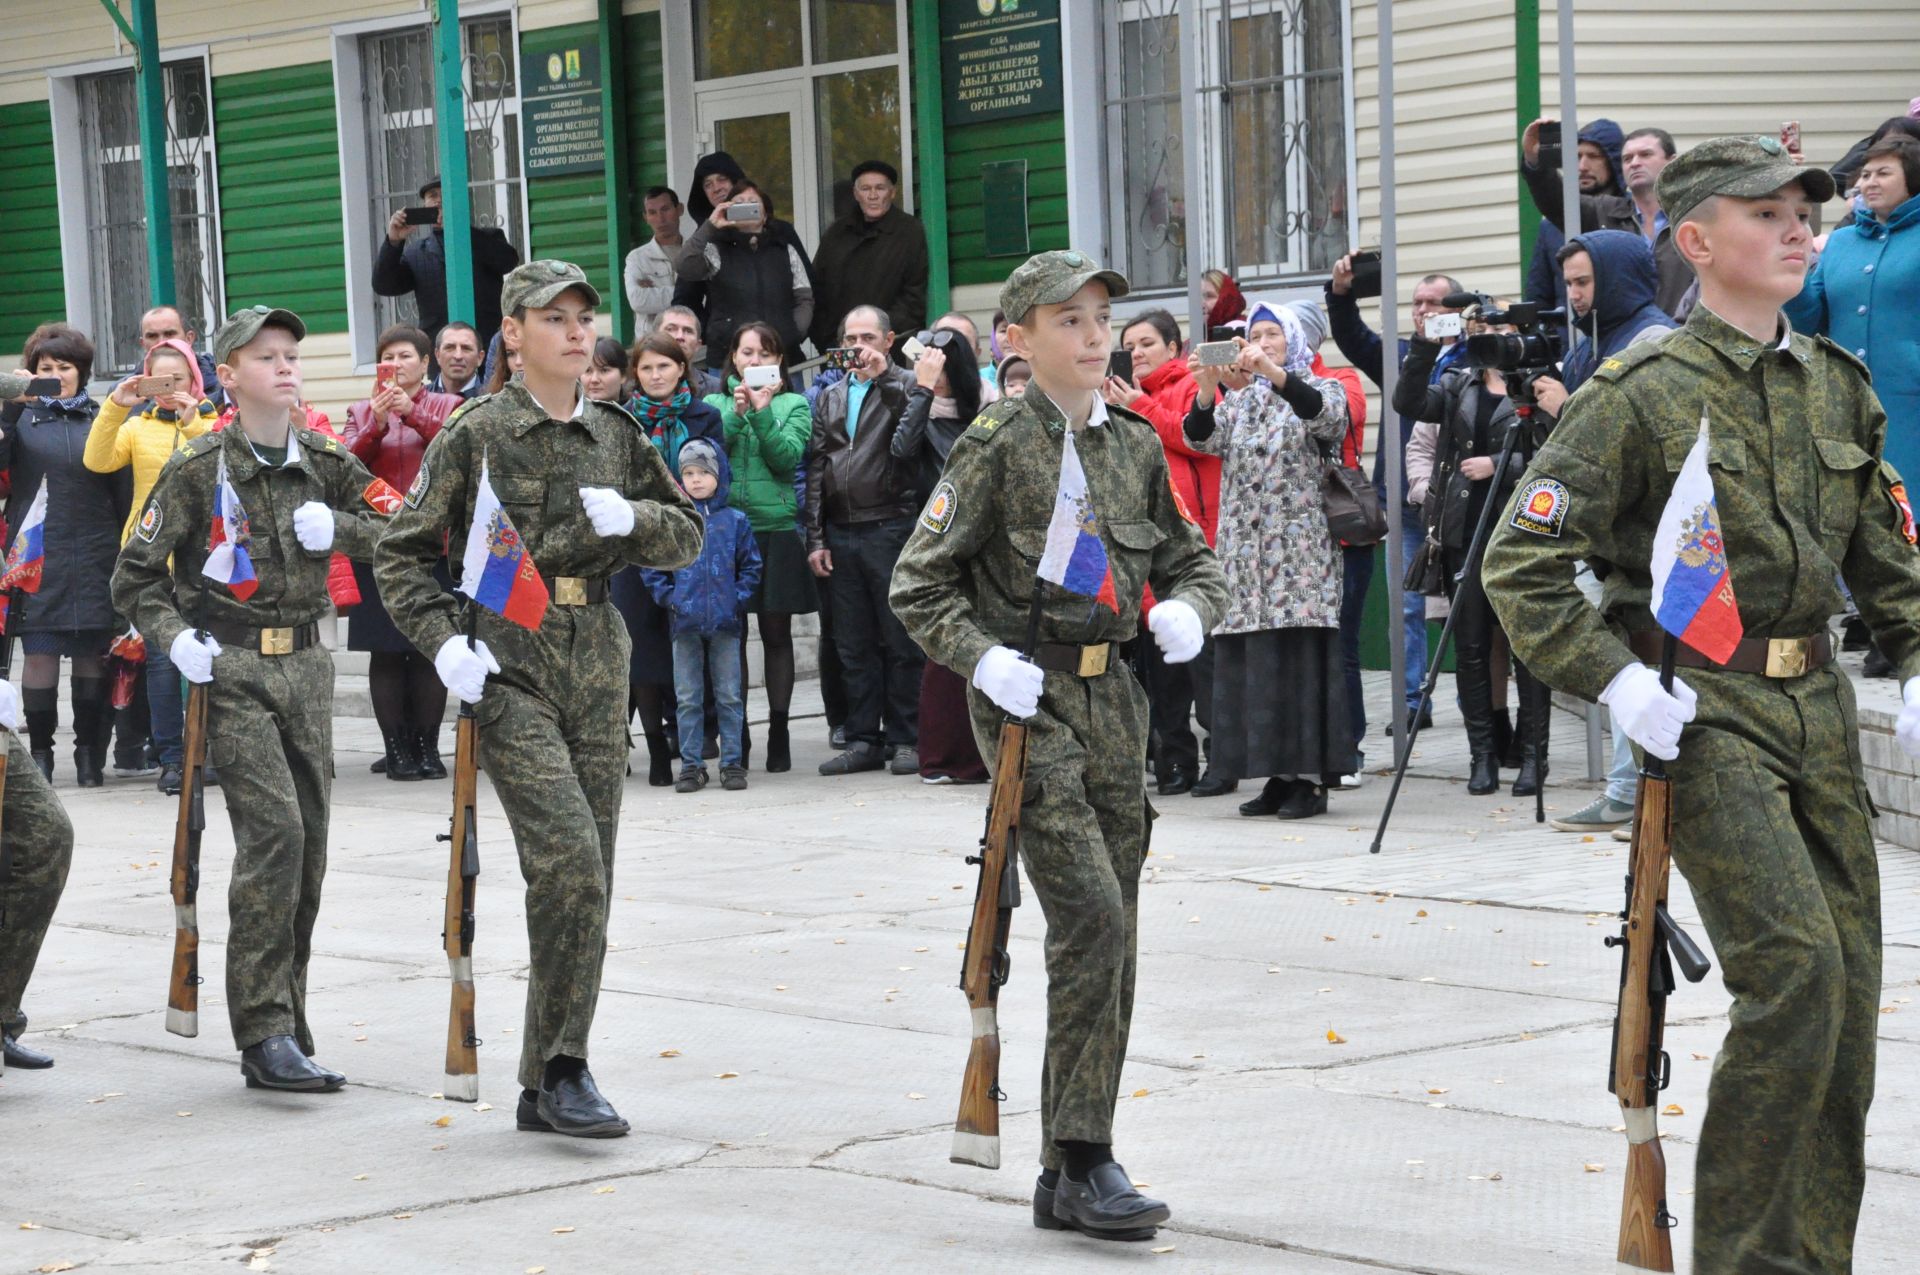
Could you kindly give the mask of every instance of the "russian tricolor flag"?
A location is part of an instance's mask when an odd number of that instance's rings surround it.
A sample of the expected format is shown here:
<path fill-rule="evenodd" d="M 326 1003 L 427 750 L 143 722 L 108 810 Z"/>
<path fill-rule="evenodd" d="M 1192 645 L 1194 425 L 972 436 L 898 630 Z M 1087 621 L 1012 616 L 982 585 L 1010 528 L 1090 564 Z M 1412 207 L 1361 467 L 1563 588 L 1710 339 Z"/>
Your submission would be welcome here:
<path fill-rule="evenodd" d="M 249 518 L 230 480 L 223 451 L 219 458 L 208 553 L 202 568 L 202 575 L 227 586 L 237 599 L 244 602 L 258 589 L 258 581 L 247 547 L 251 540 Z"/>
<path fill-rule="evenodd" d="M 44 565 L 44 528 L 48 497 L 47 478 L 42 483 L 22 520 L 17 534 L 6 555 L 4 569 L 0 571 L 0 632 L 4 632 L 8 609 L 13 592 L 37 593 L 41 584 Z"/>
<path fill-rule="evenodd" d="M 1708 463 L 1708 419 L 1704 408 L 1698 436 L 1680 471 L 1659 522 L 1654 539 L 1651 606 L 1655 618 L 1665 630 L 1719 664 L 1730 658 L 1744 633 L 1734 593 Z"/>
<path fill-rule="evenodd" d="M 1045 548 L 1037 575 L 1070 591 L 1091 598 L 1118 614 L 1117 597 L 1108 556 L 1097 530 L 1097 524 L 1083 469 L 1077 456 L 1072 429 L 1065 436 L 1056 502 L 1048 529 Z"/>
<path fill-rule="evenodd" d="M 492 488 L 485 454 L 473 506 L 473 518 L 463 558 L 460 590 L 482 606 L 527 629 L 539 629 L 550 599 L 549 590 Z"/>

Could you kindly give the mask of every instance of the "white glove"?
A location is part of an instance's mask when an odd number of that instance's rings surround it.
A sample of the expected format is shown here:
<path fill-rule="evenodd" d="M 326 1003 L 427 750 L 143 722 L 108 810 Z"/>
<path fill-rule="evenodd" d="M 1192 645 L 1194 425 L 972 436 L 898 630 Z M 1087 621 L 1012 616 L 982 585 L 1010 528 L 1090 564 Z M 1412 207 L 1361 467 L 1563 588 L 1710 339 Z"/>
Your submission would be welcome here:
<path fill-rule="evenodd" d="M 11 682 L 0 680 L 0 726 L 10 730 L 17 730 L 21 727 L 20 699 L 18 691 Z"/>
<path fill-rule="evenodd" d="M 303 548 L 313 552 L 322 552 L 331 549 L 335 536 L 334 513 L 328 506 L 318 501 L 309 501 L 294 510 L 292 520 L 296 537 Z"/>
<path fill-rule="evenodd" d="M 579 489 L 583 506 L 596 533 L 605 538 L 617 538 L 629 535 L 635 526 L 635 515 L 632 505 L 616 490 L 600 487 L 583 487 Z"/>
<path fill-rule="evenodd" d="M 1201 652 L 1205 636 L 1200 617 L 1191 605 L 1177 599 L 1156 601 L 1148 617 L 1148 626 L 1166 662 L 1172 664 L 1188 663 Z"/>
<path fill-rule="evenodd" d="M 205 684 L 213 681 L 213 659 L 222 653 L 222 648 L 211 636 L 199 640 L 192 629 L 182 629 L 170 646 L 169 657 L 176 670 L 190 682 Z"/>
<path fill-rule="evenodd" d="M 1599 702 L 1609 708 L 1616 726 L 1653 756 L 1670 761 L 1677 757 L 1682 726 L 1694 718 L 1697 694 L 1676 676 L 1671 695 L 1661 687 L 1658 672 L 1644 664 L 1632 664 L 1621 670 L 1600 695 Z"/>
<path fill-rule="evenodd" d="M 1896 722 L 1895 731 L 1896 738 L 1901 748 L 1909 758 L 1920 758 L 1920 676 L 1908 679 L 1903 688 L 1904 706 Z"/>
<path fill-rule="evenodd" d="M 482 698 L 488 673 L 498 674 L 502 670 L 484 642 L 476 641 L 470 646 L 465 636 L 455 635 L 442 644 L 434 658 L 436 672 L 448 690 L 465 703 L 478 703 Z"/>
<path fill-rule="evenodd" d="M 1037 710 L 1044 683 L 1044 671 L 1007 646 L 997 645 L 988 649 L 979 659 L 970 682 L 1004 711 L 1017 718 L 1031 717 Z"/>

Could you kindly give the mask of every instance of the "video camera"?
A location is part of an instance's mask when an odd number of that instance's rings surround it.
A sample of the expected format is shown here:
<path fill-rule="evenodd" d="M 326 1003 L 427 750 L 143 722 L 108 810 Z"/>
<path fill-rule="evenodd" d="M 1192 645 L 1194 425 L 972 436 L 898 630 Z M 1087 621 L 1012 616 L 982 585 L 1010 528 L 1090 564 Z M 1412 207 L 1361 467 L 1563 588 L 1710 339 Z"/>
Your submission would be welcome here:
<path fill-rule="evenodd" d="M 1540 378 L 1557 374 L 1557 348 L 1549 325 L 1566 322 L 1565 308 L 1544 309 L 1535 303 L 1517 302 L 1502 310 L 1490 296 L 1476 293 L 1461 292 L 1448 295 L 1442 304 L 1449 309 L 1460 309 L 1467 320 L 1488 325 L 1515 327 L 1515 333 L 1488 332 L 1466 337 L 1466 360 L 1475 371 L 1497 370 L 1509 380 L 1509 395 L 1517 404 L 1534 402 L 1534 383 Z"/>

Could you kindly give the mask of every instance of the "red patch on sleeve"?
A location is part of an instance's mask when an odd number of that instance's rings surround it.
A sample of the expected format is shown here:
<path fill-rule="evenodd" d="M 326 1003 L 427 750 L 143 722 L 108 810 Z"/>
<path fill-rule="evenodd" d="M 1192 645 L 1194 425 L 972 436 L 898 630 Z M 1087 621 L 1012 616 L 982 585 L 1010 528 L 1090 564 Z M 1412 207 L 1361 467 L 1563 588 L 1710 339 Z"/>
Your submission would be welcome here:
<path fill-rule="evenodd" d="M 384 480 L 376 477 L 363 491 L 362 495 L 367 505 L 376 512 L 386 516 L 391 516 L 398 513 L 402 507 L 403 499 L 402 494 Z"/>

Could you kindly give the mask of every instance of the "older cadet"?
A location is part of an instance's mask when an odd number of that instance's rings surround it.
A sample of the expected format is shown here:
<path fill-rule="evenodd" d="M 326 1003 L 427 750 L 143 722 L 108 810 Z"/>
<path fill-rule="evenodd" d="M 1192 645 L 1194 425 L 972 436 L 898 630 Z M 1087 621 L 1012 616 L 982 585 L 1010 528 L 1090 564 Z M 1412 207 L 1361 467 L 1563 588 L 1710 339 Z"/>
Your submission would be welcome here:
<path fill-rule="evenodd" d="M 1701 285 L 1700 304 L 1679 332 L 1604 360 L 1537 455 L 1488 551 L 1483 581 L 1519 657 L 1551 685 L 1610 706 L 1616 722 L 1642 747 L 1673 764 L 1672 857 L 1691 885 L 1733 999 L 1729 1030 L 1714 1068 L 1696 1163 L 1695 1275 L 1847 1272 L 1864 1184 L 1864 1129 L 1872 1094 L 1881 974 L 1881 910 L 1870 806 L 1862 779 L 1854 691 L 1833 659 L 1825 622 L 1845 607 L 1835 582 L 1843 576 L 1875 638 L 1907 679 L 1897 739 L 1909 755 L 1920 755 L 1920 555 L 1904 486 L 1881 457 L 1887 422 L 1860 363 L 1825 339 L 1794 333 L 1779 311 L 1801 288 L 1809 250 L 1808 211 L 1834 193 L 1827 173 L 1797 166 L 1773 138 L 1714 138 L 1673 161 L 1659 177 L 1659 200 Z M 1649 608 L 1654 531 L 1704 415 L 1726 558 L 1746 636 L 1724 666 L 1681 644 L 1672 694 L 1662 691 L 1655 669 L 1662 643 Z M 1585 605 L 1572 577 L 1579 558 L 1605 580 L 1602 613 Z"/>
<path fill-rule="evenodd" d="M 70 821 L 52 788 L 15 733 L 22 723 L 19 691 L 11 682 L 0 678 L 0 727 L 4 727 L 7 770 L 4 805 L 0 810 L 0 860 L 5 860 L 9 870 L 0 874 L 0 1045 L 5 1069 L 37 1070 L 53 1066 L 53 1058 L 20 1042 L 28 1023 L 20 1005 L 69 872 L 73 837 Z M 17 399 L 26 393 L 28 375 L 0 373 L 0 399 Z"/>
<path fill-rule="evenodd" d="M 628 564 L 671 570 L 694 561 L 701 546 L 701 520 L 635 419 L 616 405 L 588 400 L 577 380 L 590 365 L 598 294 L 576 264 L 540 259 L 513 269 L 502 286 L 503 332 L 524 356 L 524 379 L 463 406 L 427 448 L 419 472 L 375 557 L 375 577 L 399 629 L 434 662 L 450 691 L 477 706 L 481 759 L 514 833 L 524 879 L 531 963 L 519 1072 L 518 1129 L 590 1137 L 622 1136 L 629 1127 L 599 1091 L 585 1061 L 604 959 L 616 829 L 627 753 L 625 729 L 630 641 L 620 614 L 608 601 L 607 579 Z M 551 602 L 538 629 L 529 630 L 444 592 L 432 576 L 447 536 L 464 543 L 483 464 L 492 486 L 548 587 Z M 475 643 L 461 634 L 468 623 L 478 631 Z"/>
<path fill-rule="evenodd" d="M 1002 712 L 1030 719 L 1028 775 L 1021 817 L 1021 853 L 1047 922 L 1048 1028 L 1042 1079 L 1042 1167 L 1034 1198 L 1034 1224 L 1110 1239 L 1143 1239 L 1171 1216 L 1166 1204 L 1141 1196 L 1111 1154 L 1113 1116 L 1127 1044 L 1134 990 L 1137 892 L 1152 816 L 1142 779 L 1149 705 L 1145 693 L 1114 649 L 1135 635 L 1143 585 L 1160 599 L 1149 624 L 1169 663 L 1191 660 L 1228 605 L 1221 568 L 1171 488 L 1165 455 L 1151 424 L 1100 397 L 1111 345 L 1109 300 L 1128 291 L 1126 279 L 1077 252 L 1056 251 L 1035 255 L 1011 274 L 999 297 L 1012 349 L 1034 368 L 1025 398 L 992 404 L 955 443 L 943 475 L 894 569 L 889 602 L 927 655 L 970 679 L 969 708 L 982 755 L 991 758 Z M 1119 602 L 1116 610 L 1051 584 L 1043 587 L 1039 645 L 1020 655 L 1070 429 Z"/>
<path fill-rule="evenodd" d="M 309 1091 L 336 1091 L 345 1077 L 315 1064 L 305 1005 L 306 974 L 326 863 L 334 667 L 317 625 L 329 606 L 327 579 L 331 553 L 370 556 L 379 522 L 367 497 L 374 478 L 338 441 L 307 428 L 301 402 L 299 347 L 305 324 L 289 310 L 257 306 L 233 314 L 212 337 L 217 374 L 237 412 L 231 425 L 195 439 L 166 461 L 112 577 L 114 605 L 193 682 L 209 685 L 206 761 L 220 773 L 236 847 L 230 889 L 226 980 L 231 1026 L 248 1087 Z M 248 595 L 203 573 L 222 478 L 244 512 L 236 541 L 248 551 L 257 587 Z"/>

